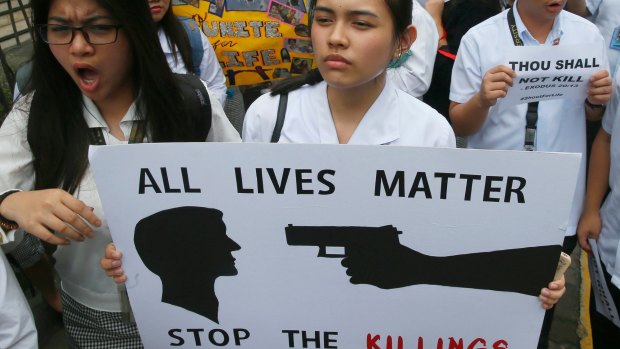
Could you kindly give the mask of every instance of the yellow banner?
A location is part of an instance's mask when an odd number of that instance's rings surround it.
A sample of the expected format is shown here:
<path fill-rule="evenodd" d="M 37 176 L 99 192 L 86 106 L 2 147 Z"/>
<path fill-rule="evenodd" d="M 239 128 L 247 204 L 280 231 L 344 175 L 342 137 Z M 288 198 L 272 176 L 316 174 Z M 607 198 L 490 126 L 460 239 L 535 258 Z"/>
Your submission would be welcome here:
<path fill-rule="evenodd" d="M 193 18 L 211 42 L 227 79 L 227 85 L 245 85 L 259 83 L 305 73 L 314 66 L 311 42 L 309 38 L 308 11 L 306 1 L 302 0 L 211 0 L 172 0 L 173 10 L 176 15 Z"/>

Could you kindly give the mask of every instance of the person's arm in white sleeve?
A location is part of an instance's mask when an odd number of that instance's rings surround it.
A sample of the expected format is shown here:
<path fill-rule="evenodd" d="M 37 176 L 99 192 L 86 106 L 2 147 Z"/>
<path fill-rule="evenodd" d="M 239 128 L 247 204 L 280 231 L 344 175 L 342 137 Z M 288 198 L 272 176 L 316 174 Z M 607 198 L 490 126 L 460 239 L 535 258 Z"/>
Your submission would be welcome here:
<path fill-rule="evenodd" d="M 238 132 L 230 122 L 224 111 L 222 106 L 218 100 L 211 91 L 208 91 L 211 107 L 211 115 L 212 119 L 211 126 L 206 139 L 207 142 L 242 142 Z"/>
<path fill-rule="evenodd" d="M 31 310 L 23 294 L 12 270 L 9 265 L 4 253 L 0 250 L 0 343 L 0 348 L 7 349 L 30 348 L 37 348 L 37 333 Z"/>
<path fill-rule="evenodd" d="M 426 93 L 431 83 L 432 75 L 438 44 L 438 33 L 434 22 L 432 18 L 429 14 L 416 0 L 412 0 L 413 2 L 412 21 L 417 30 L 417 37 L 410 49 L 411 56 L 397 68 L 391 68 L 387 70 L 388 78 L 394 83 L 396 87 L 415 97 L 419 98 Z"/>
<path fill-rule="evenodd" d="M 208 38 L 201 32 L 202 43 L 204 50 L 203 58 L 200 64 L 200 78 L 206 82 L 209 90 L 211 92 L 215 95 L 222 106 L 224 106 L 226 99 L 226 93 L 227 89 L 225 76 L 217 58 L 214 50 Z"/>

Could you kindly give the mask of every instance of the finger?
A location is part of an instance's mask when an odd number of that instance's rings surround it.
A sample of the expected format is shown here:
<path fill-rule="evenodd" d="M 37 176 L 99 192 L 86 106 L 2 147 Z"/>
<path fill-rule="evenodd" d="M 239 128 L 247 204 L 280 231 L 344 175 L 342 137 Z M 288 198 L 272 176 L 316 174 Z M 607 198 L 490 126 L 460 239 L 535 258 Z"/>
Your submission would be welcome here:
<path fill-rule="evenodd" d="M 54 216 L 48 217 L 44 220 L 43 224 L 53 231 L 61 234 L 65 236 L 66 238 L 77 241 L 83 241 L 84 237 L 80 233 L 75 230 L 68 224 L 59 218 L 59 217 Z"/>
<path fill-rule="evenodd" d="M 516 73 L 514 70 L 507 66 L 503 65 L 498 65 L 488 70 L 487 73 L 493 74 L 496 73 L 504 73 L 513 78 L 516 77 Z"/>
<path fill-rule="evenodd" d="M 58 218 L 67 224 L 69 224 L 72 229 L 79 234 L 90 238 L 93 237 L 93 233 L 92 229 L 88 226 L 79 214 L 66 207 L 59 207 L 56 212 L 55 212 Z M 80 242 L 84 239 L 82 236 Z M 65 232 L 63 229 L 63 235 Z"/>
<path fill-rule="evenodd" d="M 120 277 L 125 275 L 124 272 L 124 271 L 121 267 L 117 267 L 111 269 L 105 270 L 105 274 L 110 277 Z"/>
<path fill-rule="evenodd" d="M 116 247 L 114 243 L 108 243 L 110 244 L 106 245 L 104 256 L 107 258 L 119 260 L 122 258 L 122 253 L 120 250 L 116 249 Z"/>
<path fill-rule="evenodd" d="M 63 197 L 62 200 L 63 204 L 67 206 L 70 209 L 78 214 L 88 222 L 92 225 L 97 226 L 97 227 L 101 226 L 101 220 L 95 215 L 93 210 L 88 206 L 81 201 L 67 194 L 68 197 Z"/>
<path fill-rule="evenodd" d="M 127 281 L 127 276 L 123 274 L 124 275 L 120 276 L 113 277 L 113 281 L 117 284 L 121 284 Z"/>
<path fill-rule="evenodd" d="M 121 267 L 121 261 L 116 259 L 111 259 L 103 257 L 100 261 L 100 265 L 102 269 L 103 269 L 107 272 L 112 272 L 112 271 Z M 107 276 L 117 275 L 119 274 L 111 274 L 113 275 L 109 275 Z"/>
<path fill-rule="evenodd" d="M 493 82 L 495 83 L 490 83 L 486 88 L 487 93 L 490 94 L 496 93 L 500 93 L 506 94 L 510 86 L 504 82 Z"/>
<path fill-rule="evenodd" d="M 589 79 L 589 82 L 591 82 L 605 78 L 610 76 L 608 71 L 606 70 L 601 70 L 591 75 Z"/>
<path fill-rule="evenodd" d="M 610 85 L 606 85 L 602 86 L 590 86 L 588 89 L 588 97 L 604 96 L 608 95 L 610 96 L 612 92 L 612 86 Z"/>
<path fill-rule="evenodd" d="M 611 86 L 612 84 L 612 79 L 609 77 L 603 77 L 599 79 L 592 79 L 592 77 L 589 81 L 589 86 L 592 87 L 600 87 Z"/>
<path fill-rule="evenodd" d="M 489 81 L 492 82 L 503 82 L 510 86 L 512 86 L 513 82 L 513 78 L 508 74 L 504 72 L 498 72 L 500 73 L 491 74 L 493 75 L 489 76 Z"/>
<path fill-rule="evenodd" d="M 28 233 L 29 233 L 37 237 L 41 240 L 49 243 L 55 245 L 69 245 L 70 241 L 64 238 L 55 235 L 42 225 L 40 225 L 35 227 L 27 229 Z"/>

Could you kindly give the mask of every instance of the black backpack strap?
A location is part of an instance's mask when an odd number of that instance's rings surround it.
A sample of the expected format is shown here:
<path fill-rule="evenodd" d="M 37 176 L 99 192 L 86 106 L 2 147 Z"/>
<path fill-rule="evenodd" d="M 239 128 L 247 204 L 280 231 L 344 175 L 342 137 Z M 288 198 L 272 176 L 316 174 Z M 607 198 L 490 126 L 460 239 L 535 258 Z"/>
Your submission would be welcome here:
<path fill-rule="evenodd" d="M 274 129 L 272 135 L 271 139 L 271 143 L 276 143 L 279 141 L 286 113 L 288 97 L 288 93 L 282 93 L 280 97 L 278 108 L 277 117 Z"/>
<path fill-rule="evenodd" d="M 185 109 L 192 118 L 195 132 L 192 136 L 191 141 L 204 142 L 210 130 L 212 121 L 212 111 L 208 93 L 203 83 L 197 76 L 189 74 L 174 74 L 178 86 L 181 93 Z"/>

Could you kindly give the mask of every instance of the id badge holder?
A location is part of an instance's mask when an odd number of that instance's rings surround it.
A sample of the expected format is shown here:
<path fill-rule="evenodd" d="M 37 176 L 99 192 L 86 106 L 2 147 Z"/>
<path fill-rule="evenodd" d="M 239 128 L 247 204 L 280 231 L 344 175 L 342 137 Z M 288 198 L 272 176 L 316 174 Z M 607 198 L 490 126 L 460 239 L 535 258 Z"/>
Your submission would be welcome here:
<path fill-rule="evenodd" d="M 610 47 L 611 49 L 620 50 L 620 26 L 619 24 L 613 31 L 610 42 Z"/>

